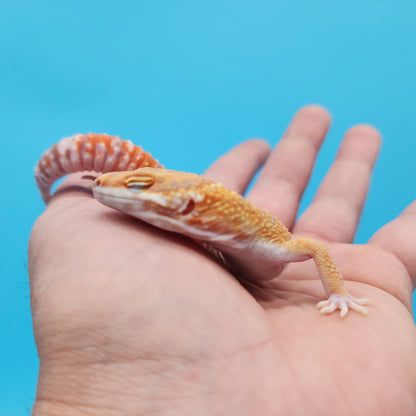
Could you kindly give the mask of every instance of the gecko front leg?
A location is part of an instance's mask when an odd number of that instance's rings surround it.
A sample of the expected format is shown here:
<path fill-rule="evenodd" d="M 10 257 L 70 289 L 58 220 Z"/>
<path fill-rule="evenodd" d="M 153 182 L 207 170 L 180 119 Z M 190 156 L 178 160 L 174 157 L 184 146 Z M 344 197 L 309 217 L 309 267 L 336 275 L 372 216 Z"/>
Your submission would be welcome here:
<path fill-rule="evenodd" d="M 287 260 L 293 262 L 302 261 L 308 258 L 313 258 L 318 269 L 321 280 L 328 296 L 327 300 L 319 302 L 317 306 L 321 313 L 327 314 L 331 313 L 337 309 L 340 309 L 340 316 L 343 317 L 347 314 L 349 309 L 352 309 L 363 314 L 367 314 L 367 309 L 364 307 L 369 303 L 369 299 L 357 299 L 351 296 L 345 288 L 342 276 L 334 261 L 325 246 L 318 241 L 313 239 L 312 238 L 294 238 L 282 244 L 287 252 Z"/>

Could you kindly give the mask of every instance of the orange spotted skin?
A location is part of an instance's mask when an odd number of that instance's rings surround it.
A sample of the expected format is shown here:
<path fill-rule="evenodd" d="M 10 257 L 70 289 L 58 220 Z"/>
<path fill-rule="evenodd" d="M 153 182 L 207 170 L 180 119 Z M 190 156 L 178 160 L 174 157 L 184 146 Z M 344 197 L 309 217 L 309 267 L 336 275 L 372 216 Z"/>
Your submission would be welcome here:
<path fill-rule="evenodd" d="M 90 133 L 86 135 L 77 135 L 61 140 L 42 156 L 35 170 L 37 183 L 45 201 L 50 200 L 50 187 L 56 179 L 68 173 L 88 170 L 98 172 L 107 172 L 95 179 L 92 188 L 95 199 L 108 206 L 162 229 L 182 234 L 196 240 L 235 274 L 256 281 L 276 278 L 286 263 L 302 261 L 312 258 L 316 265 L 322 282 L 329 299 L 318 304 L 321 313 L 331 313 L 339 308 L 341 317 L 345 316 L 350 308 L 366 315 L 368 299 L 355 299 L 345 289 L 342 276 L 324 244 L 309 238 L 294 238 L 285 226 L 269 213 L 251 204 L 240 195 L 209 179 L 195 174 L 164 169 L 152 156 L 140 147 L 114 136 Z"/>
<path fill-rule="evenodd" d="M 70 173 L 85 171 L 104 172 L 110 172 L 135 170 L 140 167 L 158 167 L 162 168 L 158 161 L 140 147 L 135 145 L 130 141 L 123 140 L 117 136 L 112 136 L 105 134 L 88 133 L 84 135 L 80 134 L 65 138 L 55 144 L 47 151 L 42 156 L 35 169 L 35 178 L 43 198 L 47 203 L 50 198 L 50 189 L 53 183 L 58 179 Z"/>

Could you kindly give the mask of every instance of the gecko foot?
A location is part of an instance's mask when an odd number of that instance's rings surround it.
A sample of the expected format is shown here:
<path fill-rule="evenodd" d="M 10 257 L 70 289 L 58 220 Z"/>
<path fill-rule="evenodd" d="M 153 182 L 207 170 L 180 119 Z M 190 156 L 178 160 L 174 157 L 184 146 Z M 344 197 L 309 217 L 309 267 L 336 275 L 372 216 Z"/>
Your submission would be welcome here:
<path fill-rule="evenodd" d="M 317 308 L 324 314 L 329 314 L 333 312 L 337 309 L 340 309 L 340 317 L 344 318 L 350 309 L 354 310 L 363 314 L 367 314 L 367 308 L 363 305 L 367 305 L 370 301 L 367 299 L 356 299 L 349 295 L 343 295 L 333 294 L 329 296 L 328 300 L 322 301 L 317 304 Z"/>

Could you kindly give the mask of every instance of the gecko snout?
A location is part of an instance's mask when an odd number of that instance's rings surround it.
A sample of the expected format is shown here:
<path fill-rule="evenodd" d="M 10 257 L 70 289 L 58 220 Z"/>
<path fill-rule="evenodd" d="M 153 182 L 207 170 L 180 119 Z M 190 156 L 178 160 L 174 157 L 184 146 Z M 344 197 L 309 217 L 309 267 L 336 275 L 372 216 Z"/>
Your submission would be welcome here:
<path fill-rule="evenodd" d="M 102 174 L 95 179 L 93 183 L 93 188 L 98 187 L 114 188 L 118 188 L 123 185 L 123 179 L 124 178 L 120 177 L 120 173 L 109 172 L 109 173 Z"/>

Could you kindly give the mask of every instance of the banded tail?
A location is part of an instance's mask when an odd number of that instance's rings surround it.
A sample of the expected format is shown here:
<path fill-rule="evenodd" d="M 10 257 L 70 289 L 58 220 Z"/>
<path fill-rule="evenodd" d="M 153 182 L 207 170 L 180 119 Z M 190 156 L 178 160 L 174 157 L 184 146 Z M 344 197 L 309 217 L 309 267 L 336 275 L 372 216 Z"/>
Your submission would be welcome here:
<path fill-rule="evenodd" d="M 54 145 L 44 153 L 35 168 L 35 178 L 43 199 L 47 203 L 51 197 L 50 191 L 51 187 L 56 180 L 70 173 L 86 171 L 93 171 L 99 173 L 134 170 L 143 167 L 150 167 L 163 168 L 156 159 L 153 158 L 150 153 L 145 152 L 142 147 L 134 145 L 131 141 L 124 140 L 117 136 L 112 136 L 105 134 L 88 133 L 84 135 L 80 134 L 64 138 Z"/>

